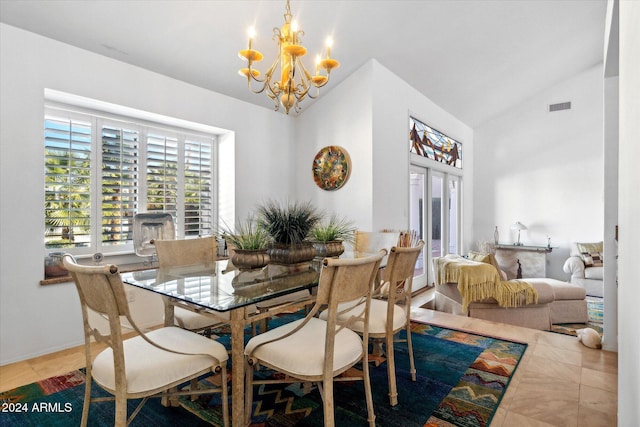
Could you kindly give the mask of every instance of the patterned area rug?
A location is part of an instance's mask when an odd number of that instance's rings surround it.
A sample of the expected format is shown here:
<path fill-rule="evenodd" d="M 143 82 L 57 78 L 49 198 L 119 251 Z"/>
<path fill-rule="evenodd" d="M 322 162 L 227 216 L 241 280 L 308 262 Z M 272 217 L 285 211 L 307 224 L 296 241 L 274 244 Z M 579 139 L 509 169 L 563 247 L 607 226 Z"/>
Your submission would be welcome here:
<path fill-rule="evenodd" d="M 426 324 L 415 323 L 411 326 L 418 377 L 416 382 L 411 382 L 406 344 L 396 344 L 396 368 L 400 403 L 394 407 L 388 405 L 386 363 L 370 368 L 377 425 L 383 426 L 457 426 L 464 427 L 489 425 L 513 374 L 526 349 L 526 345 Z M 80 421 L 84 388 L 84 372 L 80 370 L 2 393 L 1 398 L 4 405 L 12 404 L 13 411 L 0 413 L 0 426 L 55 426 L 78 425 Z M 305 395 L 297 385 L 255 386 L 251 426 L 321 426 L 323 421 L 321 397 L 316 389 Z M 134 420 L 131 426 L 221 425 L 221 403 L 217 394 L 192 402 L 186 399 L 181 402 L 181 408 L 163 408 L 157 399 L 150 400 Z M 362 382 L 336 384 L 334 391 L 336 406 L 336 426 L 366 425 L 366 409 Z M 89 423 L 94 426 L 108 426 L 113 424 L 113 402 L 92 404 Z M 264 370 L 259 373 L 265 377 L 274 376 L 273 372 Z M 96 394 L 105 394 L 97 386 L 92 388 Z M 138 402 L 131 401 L 130 412 Z"/>
<path fill-rule="evenodd" d="M 576 330 L 589 327 L 597 331 L 602 337 L 603 333 L 603 298 L 597 297 L 587 296 L 588 322 L 586 323 L 573 323 L 552 325 L 551 331 L 557 333 L 574 336 L 577 336 Z"/>

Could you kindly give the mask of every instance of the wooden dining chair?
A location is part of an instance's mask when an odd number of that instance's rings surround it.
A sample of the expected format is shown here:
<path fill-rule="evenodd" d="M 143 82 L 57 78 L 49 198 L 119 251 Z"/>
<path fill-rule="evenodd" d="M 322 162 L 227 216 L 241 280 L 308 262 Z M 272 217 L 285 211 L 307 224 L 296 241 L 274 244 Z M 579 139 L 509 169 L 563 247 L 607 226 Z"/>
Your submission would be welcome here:
<path fill-rule="evenodd" d="M 160 328 L 147 333 L 140 330 L 131 316 L 123 283 L 116 265 L 93 266 L 78 265 L 70 254 L 63 257 L 63 264 L 74 280 L 80 300 L 84 329 L 86 366 L 86 381 L 81 426 L 87 425 L 91 402 L 115 400 L 115 426 L 126 426 L 138 413 L 149 397 L 158 397 L 177 405 L 176 398 L 181 395 L 193 395 L 217 392 L 222 393 L 222 413 L 224 426 L 228 427 L 227 354 L 226 348 L 220 343 L 197 334 L 174 326 Z M 199 390 L 195 379 L 206 374 L 221 375 L 220 387 Z M 97 326 L 90 324 L 89 308 L 108 320 L 108 331 L 102 334 Z M 123 339 L 120 319 L 125 318 L 138 335 L 128 339 Z M 92 380 L 114 397 L 91 398 Z M 91 339 L 108 346 L 93 358 Z M 128 418 L 127 399 L 143 399 Z M 187 382 L 191 383 L 190 390 L 179 390 L 178 385 Z"/>
<path fill-rule="evenodd" d="M 195 239 L 175 240 L 154 240 L 153 243 L 156 249 L 159 267 L 164 268 L 179 266 L 211 263 L 217 259 L 217 240 L 214 236 L 210 236 Z M 205 335 L 209 336 L 213 327 L 225 324 L 229 317 L 229 313 L 216 313 L 218 319 L 205 315 L 200 314 L 184 308 L 178 307 L 174 307 L 174 312 L 175 324 L 181 328 L 196 332 L 203 332 Z M 164 304 L 169 304 L 166 300 Z"/>
<path fill-rule="evenodd" d="M 382 273 L 382 279 L 374 292 L 374 297 L 371 302 L 368 330 L 368 337 L 373 340 L 384 340 L 388 374 L 390 406 L 394 406 L 398 404 L 396 380 L 394 348 L 394 342 L 401 342 L 396 336 L 403 328 L 406 332 L 406 340 L 409 354 L 410 370 L 412 381 L 416 381 L 416 371 L 412 348 L 410 324 L 410 316 L 412 283 L 416 262 L 425 245 L 424 241 L 420 240 L 415 247 L 392 247 L 389 253 L 386 266 Z M 351 317 L 354 313 L 362 310 L 361 304 L 351 303 L 341 305 L 338 319 L 343 321 Z M 363 336 L 366 329 L 362 322 L 354 322 L 349 327 Z M 324 311 L 319 318 L 325 318 L 329 315 Z"/>
<path fill-rule="evenodd" d="M 370 427 L 375 426 L 375 419 L 368 363 L 362 363 L 362 371 L 349 369 L 355 364 L 368 359 L 368 318 L 374 280 L 381 261 L 386 254 L 385 249 L 368 257 L 348 259 L 323 259 L 315 305 L 305 318 L 283 325 L 251 338 L 245 348 L 246 372 L 246 424 L 250 423 L 254 384 L 306 382 L 316 382 L 322 396 L 325 427 L 332 427 L 335 423 L 333 392 L 334 381 L 346 381 L 363 380 Z M 354 300 L 361 301 L 363 309 L 343 321 L 338 320 L 338 307 L 341 303 Z M 285 378 L 261 380 L 254 378 L 257 365 L 285 374 Z M 364 324 L 363 337 L 348 328 L 351 323 L 358 321 Z M 322 307 L 327 307 L 328 315 L 326 321 L 316 317 Z"/>

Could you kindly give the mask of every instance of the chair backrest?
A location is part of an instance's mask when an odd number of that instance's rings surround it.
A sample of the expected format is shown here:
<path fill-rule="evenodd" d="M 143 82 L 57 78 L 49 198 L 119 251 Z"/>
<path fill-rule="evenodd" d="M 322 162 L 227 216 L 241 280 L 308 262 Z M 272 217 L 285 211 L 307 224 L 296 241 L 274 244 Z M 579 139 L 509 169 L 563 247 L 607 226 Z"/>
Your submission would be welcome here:
<path fill-rule="evenodd" d="M 73 279 L 80 299 L 84 329 L 87 366 L 91 363 L 91 340 L 92 336 L 97 342 L 106 343 L 113 351 L 115 364 L 123 369 L 116 369 L 117 377 L 116 382 L 124 384 L 124 354 L 122 332 L 120 320 L 120 316 L 124 316 L 133 328 L 140 333 L 139 329 L 131 317 L 124 287 L 117 266 L 113 265 L 95 266 L 85 266 L 77 264 L 71 255 L 67 254 L 63 256 L 63 263 Z M 88 307 L 108 320 L 109 331 L 102 334 L 98 328 L 91 325 L 88 313 Z"/>
<path fill-rule="evenodd" d="M 346 259 L 324 258 L 319 280 L 318 291 L 315 304 L 309 315 L 313 315 L 319 307 L 327 306 L 327 320 L 325 348 L 325 359 L 324 374 L 328 380 L 333 374 L 333 358 L 334 351 L 340 351 L 335 346 L 335 336 L 341 329 L 348 328 L 351 323 L 362 322 L 365 326 L 363 333 L 363 343 L 368 343 L 368 329 L 370 305 L 375 279 L 382 260 L 387 253 L 386 249 L 382 249 L 375 254 L 361 258 Z M 359 301 L 364 302 L 362 311 L 356 311 L 347 321 L 338 323 L 338 305 L 346 302 Z M 367 355 L 366 344 L 363 344 L 363 354 Z"/>
<path fill-rule="evenodd" d="M 416 246 L 410 247 L 402 247 L 396 246 L 392 247 L 388 256 L 387 263 L 382 275 L 384 285 L 388 288 L 383 290 L 391 305 L 397 300 L 403 300 L 412 293 L 412 281 L 417 260 L 424 248 L 425 242 L 421 239 Z"/>
<path fill-rule="evenodd" d="M 382 260 L 387 253 L 386 249 L 382 249 L 377 253 L 368 257 L 347 259 L 333 258 L 324 258 L 318 285 L 318 291 L 313 312 L 327 306 L 327 314 L 328 330 L 335 326 L 338 313 L 338 305 L 345 302 L 361 301 L 367 303 L 364 311 L 340 326 L 347 327 L 351 322 L 363 321 L 368 325 L 369 306 L 376 276 Z"/>
<path fill-rule="evenodd" d="M 371 232 L 356 230 L 355 233 L 355 238 L 354 251 L 361 252 L 376 253 L 383 248 L 389 251 L 392 247 L 397 245 L 400 234 L 400 232 Z"/>
<path fill-rule="evenodd" d="M 320 274 L 316 300 L 316 305 L 327 305 L 329 308 L 334 307 L 341 303 L 355 300 L 359 298 L 366 297 L 371 290 L 382 259 L 387 253 L 386 249 L 381 249 L 372 255 L 367 257 L 342 259 L 338 258 L 325 258 L 323 261 L 323 266 Z"/>
<path fill-rule="evenodd" d="M 121 280 L 118 267 L 114 265 L 86 266 L 77 264 L 71 255 L 65 254 L 63 257 L 63 263 L 73 279 L 79 294 L 81 305 L 87 306 L 99 314 L 109 316 L 129 316 L 129 308 L 123 283 Z"/>
<path fill-rule="evenodd" d="M 213 236 L 203 237 L 203 238 L 180 240 L 154 240 L 157 252 L 159 267 L 166 267 L 199 264 L 205 264 L 213 262 L 217 257 L 217 239 Z"/>

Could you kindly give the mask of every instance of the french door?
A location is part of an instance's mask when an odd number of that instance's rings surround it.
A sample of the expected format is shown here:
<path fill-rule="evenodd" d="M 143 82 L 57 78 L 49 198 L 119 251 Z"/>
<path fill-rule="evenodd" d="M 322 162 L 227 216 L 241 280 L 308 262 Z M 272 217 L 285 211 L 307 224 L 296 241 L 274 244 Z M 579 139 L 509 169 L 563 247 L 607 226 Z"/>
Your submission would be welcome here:
<path fill-rule="evenodd" d="M 438 171 L 428 167 L 412 165 L 410 169 L 410 211 L 409 215 L 410 229 L 420 236 L 426 243 L 423 251 L 416 264 L 416 270 L 414 274 L 414 290 L 434 284 L 435 280 L 431 266 L 433 259 L 451 253 L 457 253 L 460 247 L 461 237 L 461 200 L 460 193 L 461 181 L 460 177 L 446 172 Z"/>

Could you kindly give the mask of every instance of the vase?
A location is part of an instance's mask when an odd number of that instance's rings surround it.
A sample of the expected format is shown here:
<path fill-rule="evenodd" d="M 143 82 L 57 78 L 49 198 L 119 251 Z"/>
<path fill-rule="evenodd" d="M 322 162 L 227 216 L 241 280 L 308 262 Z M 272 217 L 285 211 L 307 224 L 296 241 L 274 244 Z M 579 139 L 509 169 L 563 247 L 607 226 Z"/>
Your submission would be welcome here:
<path fill-rule="evenodd" d="M 311 242 L 304 242 L 299 244 L 286 244 L 274 243 L 269 247 L 268 252 L 272 264 L 287 265 L 295 264 L 312 261 L 316 255 L 316 250 Z"/>
<path fill-rule="evenodd" d="M 499 233 L 497 225 L 495 228 L 494 235 L 494 243 L 496 247 L 499 243 Z"/>
<path fill-rule="evenodd" d="M 327 242 L 313 241 L 312 244 L 316 251 L 316 258 L 339 257 L 343 253 L 345 249 L 342 241 L 336 240 Z"/>
<path fill-rule="evenodd" d="M 270 263 L 270 257 L 266 249 L 256 250 L 245 250 L 235 249 L 234 253 L 231 258 L 231 262 L 241 271 L 259 269 L 264 267 Z"/>

